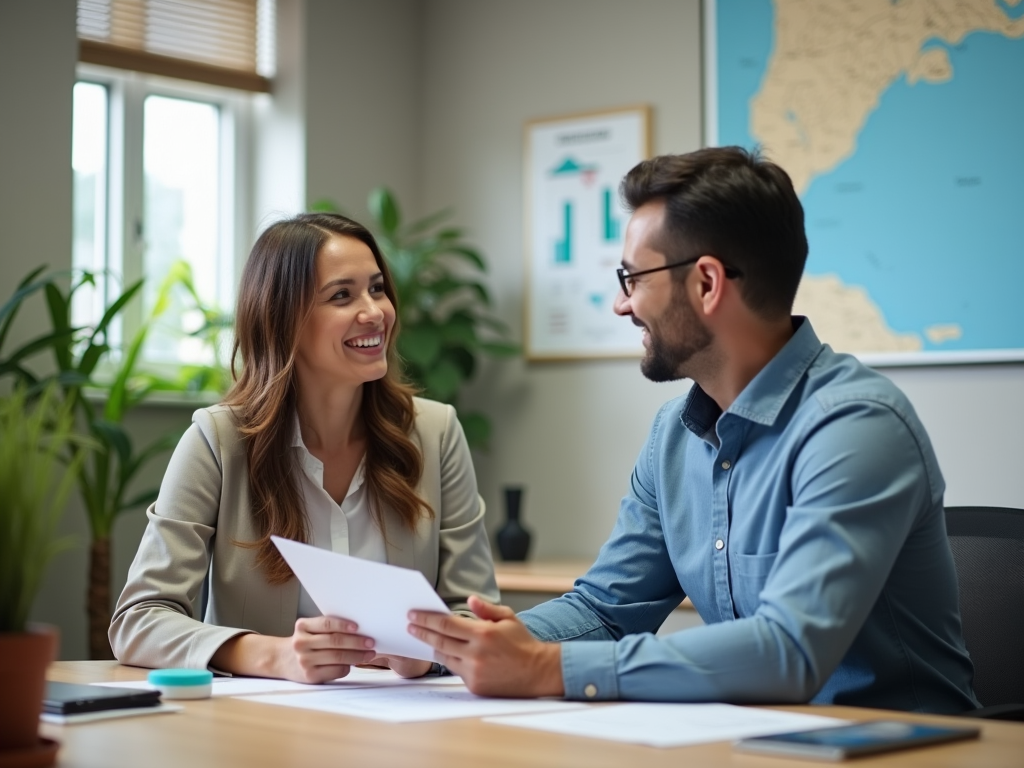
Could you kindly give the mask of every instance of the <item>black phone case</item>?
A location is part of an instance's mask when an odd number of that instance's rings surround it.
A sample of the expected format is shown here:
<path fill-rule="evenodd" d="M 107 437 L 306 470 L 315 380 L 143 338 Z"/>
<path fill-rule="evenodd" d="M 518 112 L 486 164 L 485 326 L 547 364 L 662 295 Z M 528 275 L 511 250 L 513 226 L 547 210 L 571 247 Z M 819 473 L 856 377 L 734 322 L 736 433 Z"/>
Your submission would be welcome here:
<path fill-rule="evenodd" d="M 78 684 L 47 682 L 43 705 L 43 712 L 49 714 L 68 715 L 107 710 L 155 706 L 160 703 L 160 692 L 155 690 L 142 690 Z"/>

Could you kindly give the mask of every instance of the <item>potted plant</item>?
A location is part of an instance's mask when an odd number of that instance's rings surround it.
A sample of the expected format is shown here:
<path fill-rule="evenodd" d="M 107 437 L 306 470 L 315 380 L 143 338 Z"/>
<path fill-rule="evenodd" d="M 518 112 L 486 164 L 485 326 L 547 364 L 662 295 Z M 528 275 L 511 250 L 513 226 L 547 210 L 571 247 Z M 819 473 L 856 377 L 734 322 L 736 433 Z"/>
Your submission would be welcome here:
<path fill-rule="evenodd" d="M 401 332 L 398 338 L 398 351 L 403 360 L 406 376 L 428 398 L 456 405 L 460 389 L 475 373 L 480 355 L 503 357 L 519 354 L 519 346 L 509 341 L 509 329 L 491 313 L 492 299 L 481 278 L 488 268 L 480 253 L 464 240 L 465 232 L 461 227 L 443 226 L 453 213 L 446 209 L 410 223 L 403 223 L 397 200 L 388 189 L 381 187 L 371 191 L 368 202 L 376 236 L 390 268 L 398 293 Z M 490 421 L 483 413 L 459 411 L 459 418 L 471 447 L 487 446 L 491 428 Z M 332 201 L 322 200 L 312 206 L 313 210 L 338 211 Z"/>
<path fill-rule="evenodd" d="M 114 363 L 108 363 L 101 377 L 96 374 L 111 357 L 107 338 L 109 328 L 130 301 L 141 292 L 142 279 L 127 287 L 95 324 L 74 328 L 70 311 L 75 292 L 96 281 L 92 273 L 74 273 L 69 282 L 67 273 L 45 273 L 45 266 L 32 271 L 20 284 L 11 298 L 0 310 L 0 377 L 9 376 L 37 390 L 51 381 L 59 385 L 59 395 L 78 416 L 78 422 L 91 438 L 94 449 L 76 465 L 77 482 L 90 525 L 89 566 L 86 603 L 89 655 L 92 659 L 113 659 L 106 633 L 111 619 L 111 535 L 115 521 L 124 512 L 146 506 L 158 495 L 155 488 L 128 494 L 141 469 L 154 457 L 173 448 L 179 437 L 178 433 L 159 436 L 143 449 L 137 449 L 124 426 L 125 416 L 156 390 L 193 391 L 197 382 L 202 386 L 219 380 L 220 368 L 191 367 L 180 380 L 168 380 L 139 370 L 140 355 L 150 329 L 169 305 L 171 292 L 180 286 L 198 303 L 188 264 L 177 262 L 163 280 L 153 309 Z M 52 327 L 4 356 L 3 342 L 21 305 L 36 292 L 44 295 Z M 37 377 L 25 364 L 26 360 L 50 352 L 56 371 L 49 377 Z M 200 307 L 208 315 L 213 311 Z"/>
<path fill-rule="evenodd" d="M 28 387 L 19 384 L 9 396 L 0 397 L 0 675 L 4 690 L 0 700 L 0 764 L 6 764 L 5 754 L 57 752 L 55 743 L 40 743 L 37 733 L 47 667 L 56 655 L 57 639 L 55 629 L 29 626 L 28 615 L 51 558 L 69 542 L 57 537 L 57 526 L 70 492 L 75 487 L 78 471 L 87 451 L 74 431 L 72 406 L 62 400 L 55 384 L 48 386 L 36 400 L 30 397 Z M 68 462 L 68 447 L 77 443 L 79 448 Z"/>

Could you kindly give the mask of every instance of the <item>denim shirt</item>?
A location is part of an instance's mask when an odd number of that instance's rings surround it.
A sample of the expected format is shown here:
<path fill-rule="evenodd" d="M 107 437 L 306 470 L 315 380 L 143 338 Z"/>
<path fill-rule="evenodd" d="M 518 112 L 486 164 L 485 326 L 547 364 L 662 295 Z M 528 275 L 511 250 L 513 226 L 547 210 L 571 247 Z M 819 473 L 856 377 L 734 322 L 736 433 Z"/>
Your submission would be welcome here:
<path fill-rule="evenodd" d="M 820 342 L 806 318 L 794 318 L 795 334 L 724 413 L 699 387 L 661 407 L 637 462 L 613 532 L 589 572 L 577 581 L 572 592 L 519 615 L 531 632 L 542 640 L 560 641 L 563 679 L 567 698 L 756 703 L 814 702 L 943 713 L 978 707 L 971 688 L 973 669 L 962 639 L 954 566 L 945 530 L 943 502 L 944 483 L 930 441 L 908 400 L 889 380 Z M 660 638 L 652 634 L 687 595 L 706 624 Z"/>

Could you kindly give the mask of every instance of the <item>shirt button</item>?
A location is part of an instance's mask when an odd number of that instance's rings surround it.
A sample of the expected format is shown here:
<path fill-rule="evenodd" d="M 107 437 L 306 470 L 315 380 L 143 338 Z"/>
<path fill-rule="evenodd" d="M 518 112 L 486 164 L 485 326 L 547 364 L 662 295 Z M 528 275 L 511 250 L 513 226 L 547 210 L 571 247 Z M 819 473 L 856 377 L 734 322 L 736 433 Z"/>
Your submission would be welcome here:
<path fill-rule="evenodd" d="M 731 467 L 731 463 L 729 460 L 725 460 L 721 462 L 721 468 L 724 470 L 729 470 Z"/>
<path fill-rule="evenodd" d="M 721 539 L 717 539 L 714 545 L 716 550 L 722 550 L 724 547 L 724 541 Z"/>
<path fill-rule="evenodd" d="M 589 698 L 593 698 L 597 696 L 598 690 L 595 684 L 587 684 L 584 689 L 584 694 Z"/>

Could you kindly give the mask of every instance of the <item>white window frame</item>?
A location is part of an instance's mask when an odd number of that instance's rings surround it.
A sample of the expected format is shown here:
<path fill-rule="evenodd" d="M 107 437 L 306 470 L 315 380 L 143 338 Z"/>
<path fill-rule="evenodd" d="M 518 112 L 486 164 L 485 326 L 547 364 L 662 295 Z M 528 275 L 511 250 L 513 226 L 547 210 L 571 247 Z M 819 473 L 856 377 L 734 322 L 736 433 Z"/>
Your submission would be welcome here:
<path fill-rule="evenodd" d="M 143 154 L 144 107 L 145 97 L 152 95 L 187 99 L 216 105 L 220 113 L 219 255 L 216 302 L 224 311 L 232 312 L 238 282 L 247 254 L 252 224 L 251 173 L 253 146 L 253 95 L 246 92 L 88 64 L 78 63 L 76 81 L 100 84 L 108 89 L 108 108 L 106 217 L 104 238 L 106 267 L 109 276 L 102 287 L 104 307 L 112 303 L 124 288 L 143 276 L 144 250 L 144 177 Z M 143 321 L 142 301 L 131 301 L 122 312 L 120 327 L 111 329 L 111 340 L 116 344 L 133 337 Z M 173 376 L 178 366 L 144 360 L 140 361 L 147 369 Z M 151 275 L 148 280 L 160 280 L 163 276 Z"/>

